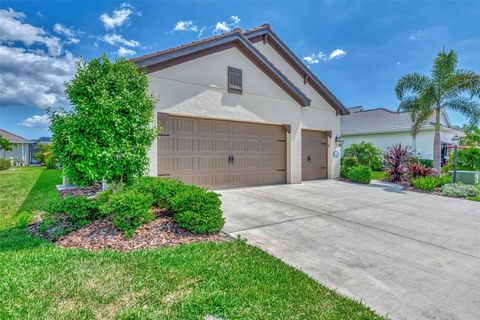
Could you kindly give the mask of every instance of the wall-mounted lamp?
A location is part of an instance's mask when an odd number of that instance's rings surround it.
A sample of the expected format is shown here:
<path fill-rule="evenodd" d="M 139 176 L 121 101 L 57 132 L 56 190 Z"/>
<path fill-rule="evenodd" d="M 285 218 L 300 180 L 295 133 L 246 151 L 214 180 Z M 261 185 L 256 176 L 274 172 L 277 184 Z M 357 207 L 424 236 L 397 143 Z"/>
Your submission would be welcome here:
<path fill-rule="evenodd" d="M 337 135 L 335 138 L 335 142 L 337 147 L 342 147 L 343 145 L 344 140 L 342 139 L 340 135 Z"/>

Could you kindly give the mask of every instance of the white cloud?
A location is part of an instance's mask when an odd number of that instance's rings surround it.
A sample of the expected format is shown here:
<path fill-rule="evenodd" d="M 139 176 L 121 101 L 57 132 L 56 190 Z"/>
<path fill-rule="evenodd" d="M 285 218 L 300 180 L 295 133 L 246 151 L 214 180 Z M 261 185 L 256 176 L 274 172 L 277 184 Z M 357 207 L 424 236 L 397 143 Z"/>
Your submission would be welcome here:
<path fill-rule="evenodd" d="M 345 51 L 341 49 L 336 49 L 332 51 L 329 56 L 329 59 L 339 58 L 344 56 L 346 55 L 346 51 Z"/>
<path fill-rule="evenodd" d="M 303 59 L 302 59 L 306 64 L 311 65 L 317 64 L 321 62 L 319 61 L 324 61 L 333 59 L 340 58 L 346 55 L 346 51 L 345 51 L 341 49 L 335 49 L 329 54 L 328 55 L 322 52 L 320 52 L 316 54 L 314 53 L 308 56 L 303 57 Z"/>
<path fill-rule="evenodd" d="M 107 30 L 116 28 L 128 23 L 131 15 L 134 14 L 140 15 L 140 12 L 135 11 L 134 7 L 126 3 L 122 3 L 119 8 L 115 9 L 111 15 L 104 13 L 100 16 L 100 20 L 103 22 L 104 26 Z"/>
<path fill-rule="evenodd" d="M 24 13 L 16 11 L 12 9 L 2 9 L 0 12 L 0 40 L 6 42 L 21 42 L 28 46 L 39 44 L 43 45 L 47 48 L 50 55 L 60 55 L 62 51 L 62 44 L 59 38 L 50 35 L 41 28 L 33 26 L 23 21 L 26 17 Z"/>
<path fill-rule="evenodd" d="M 102 40 L 112 45 L 123 45 L 131 47 L 137 47 L 141 44 L 138 41 L 125 39 L 123 36 L 116 34 L 108 34 L 101 37 L 101 41 Z"/>
<path fill-rule="evenodd" d="M 422 38 L 426 33 L 426 31 L 424 30 L 420 30 L 410 35 L 408 39 L 411 41 L 416 41 L 421 39 L 419 38 Z"/>
<path fill-rule="evenodd" d="M 196 32 L 198 31 L 198 27 L 194 24 L 192 20 L 185 21 L 181 20 L 175 24 L 173 31 L 189 31 Z"/>
<path fill-rule="evenodd" d="M 68 41 L 68 43 L 77 44 L 81 41 L 77 38 L 77 33 L 76 31 L 61 24 L 57 23 L 54 26 L 54 31 L 57 33 L 62 35 L 66 37 Z"/>
<path fill-rule="evenodd" d="M 229 22 L 225 21 L 220 21 L 216 23 L 213 32 L 213 34 L 219 34 L 224 32 L 228 32 L 236 27 L 241 23 L 241 19 L 237 16 L 231 16 Z"/>
<path fill-rule="evenodd" d="M 48 116 L 49 115 L 41 115 L 43 116 L 38 115 L 34 115 L 34 116 L 25 119 L 21 122 L 17 125 L 28 127 L 44 127 L 49 125 L 50 124 L 50 120 Z"/>
<path fill-rule="evenodd" d="M 201 37 L 206 29 L 208 29 L 206 27 L 202 27 L 198 33 L 198 37 Z"/>
<path fill-rule="evenodd" d="M 134 55 L 136 52 L 133 50 L 126 48 L 125 48 L 121 46 L 117 51 L 117 54 L 120 56 L 124 56 L 122 57 Z"/>

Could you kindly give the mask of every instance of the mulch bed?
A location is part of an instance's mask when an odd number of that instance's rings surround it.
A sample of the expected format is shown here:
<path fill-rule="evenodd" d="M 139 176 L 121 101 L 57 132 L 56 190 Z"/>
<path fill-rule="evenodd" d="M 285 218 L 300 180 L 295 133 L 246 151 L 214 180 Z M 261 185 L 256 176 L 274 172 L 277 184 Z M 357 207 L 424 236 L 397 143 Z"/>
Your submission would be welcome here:
<path fill-rule="evenodd" d="M 59 191 L 60 195 L 64 198 L 68 196 L 74 196 L 74 197 L 78 196 L 91 197 L 95 196 L 98 192 L 102 191 L 102 184 L 100 183 L 95 183 L 94 185 L 86 187 L 77 187 L 66 189 Z"/>
<path fill-rule="evenodd" d="M 81 248 L 93 251 L 107 248 L 122 251 L 131 251 L 141 249 L 156 248 L 201 242 L 207 242 L 211 241 L 216 242 L 226 241 L 231 238 L 227 235 L 222 233 L 202 235 L 194 234 L 178 227 L 174 221 L 170 213 L 160 210 L 155 211 L 157 218 L 153 221 L 140 227 L 130 239 L 126 239 L 121 231 L 115 228 L 111 223 L 111 219 L 107 218 L 93 222 L 87 226 L 79 230 L 74 231 L 60 238 L 55 244 L 61 247 L 68 248 Z M 39 223 L 35 223 L 26 230 L 36 236 L 43 236 L 37 232 Z"/>

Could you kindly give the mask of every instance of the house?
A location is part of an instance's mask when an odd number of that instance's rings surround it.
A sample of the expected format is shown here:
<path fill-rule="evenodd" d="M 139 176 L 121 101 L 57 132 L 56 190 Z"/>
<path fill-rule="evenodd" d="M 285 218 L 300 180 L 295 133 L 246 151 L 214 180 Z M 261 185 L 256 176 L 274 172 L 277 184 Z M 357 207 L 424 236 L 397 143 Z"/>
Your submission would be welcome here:
<path fill-rule="evenodd" d="M 150 151 L 149 175 L 175 177 L 187 182 L 217 188 L 286 183 L 300 183 L 305 180 L 334 178 L 339 175 L 339 140 L 341 116 L 349 112 L 317 77 L 272 30 L 269 25 L 265 24 L 254 29 L 243 31 L 239 29 L 212 37 L 140 57 L 130 60 L 145 69 L 150 82 L 150 92 L 160 97 L 155 107 L 158 124 L 163 130 L 158 140 L 154 142 Z"/>
<path fill-rule="evenodd" d="M 0 136 L 10 141 L 13 145 L 13 151 L 8 151 L 0 150 L 0 156 L 5 159 L 11 160 L 14 165 L 20 166 L 29 165 L 31 159 L 32 141 L 29 140 L 17 135 L 2 129 L 0 129 Z"/>
<path fill-rule="evenodd" d="M 411 134 L 412 124 L 411 115 L 407 112 L 397 112 L 382 108 L 366 110 L 361 107 L 349 108 L 350 114 L 342 116 L 342 135 L 344 149 L 354 143 L 358 143 L 364 141 L 373 143 L 378 147 L 384 150 L 393 145 L 400 143 L 405 146 L 410 146 L 418 158 L 433 160 L 433 147 L 435 123 L 435 118 L 433 117 L 428 120 L 417 133 L 415 137 Z M 452 139 L 455 135 L 464 136 L 463 132 L 452 128 L 447 112 L 442 112 L 440 119 L 440 132 L 442 147 L 442 160 L 448 157 L 448 146 L 452 145 Z"/>

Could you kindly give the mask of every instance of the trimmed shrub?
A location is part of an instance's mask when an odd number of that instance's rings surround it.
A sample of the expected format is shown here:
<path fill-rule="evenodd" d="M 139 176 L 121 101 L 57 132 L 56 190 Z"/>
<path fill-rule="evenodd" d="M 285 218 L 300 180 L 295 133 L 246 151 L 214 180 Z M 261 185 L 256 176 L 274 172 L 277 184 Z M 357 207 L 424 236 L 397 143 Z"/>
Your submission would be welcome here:
<path fill-rule="evenodd" d="M 39 227 L 39 231 L 43 233 L 53 240 L 60 238 L 63 235 L 83 227 L 95 220 L 103 218 L 102 212 L 100 210 L 99 205 L 95 200 L 80 196 L 74 197 L 71 196 L 64 199 L 60 198 L 50 203 L 43 218 L 41 225 Z"/>
<path fill-rule="evenodd" d="M 0 170 L 6 170 L 10 168 L 11 166 L 11 162 L 8 160 L 4 159 L 0 159 Z"/>
<path fill-rule="evenodd" d="M 187 230 L 193 233 L 201 234 L 210 233 L 214 233 L 220 231 L 224 224 L 224 219 L 222 215 L 220 195 L 214 192 L 208 191 L 207 189 L 191 185 L 185 185 L 180 192 L 177 193 L 171 202 L 171 209 L 174 213 L 174 219 L 178 226 Z"/>
<path fill-rule="evenodd" d="M 128 189 L 133 190 L 139 193 L 147 194 L 151 194 L 153 198 L 153 205 L 157 207 L 169 210 L 171 201 L 175 195 L 185 187 L 184 183 L 178 180 L 162 178 L 154 177 L 141 177 Z"/>
<path fill-rule="evenodd" d="M 356 166 L 355 167 L 351 167 L 348 171 L 348 175 L 347 177 L 350 181 L 359 183 L 368 184 L 370 183 L 372 176 L 372 172 L 369 166 Z"/>
<path fill-rule="evenodd" d="M 353 167 L 358 166 L 358 161 L 356 157 L 348 157 L 346 156 L 342 158 L 341 163 L 341 177 L 349 179 L 348 178 L 348 173 L 349 169 Z"/>
<path fill-rule="evenodd" d="M 460 182 L 456 183 L 451 183 L 445 184 L 442 188 L 441 193 L 442 191 L 442 195 L 450 197 L 476 197 L 479 195 L 479 191 L 476 186 L 471 185 L 467 185 Z"/>
<path fill-rule="evenodd" d="M 150 210 L 153 202 L 153 198 L 151 194 L 148 193 L 144 194 L 129 190 L 130 191 L 125 191 L 114 194 L 110 197 L 109 201 L 102 206 L 102 211 L 104 215 L 112 215 L 112 224 L 117 228 L 123 231 L 126 238 L 130 238 L 141 225 L 154 220 L 155 216 Z"/>
<path fill-rule="evenodd" d="M 451 181 L 451 177 L 449 176 L 421 176 L 414 178 L 410 181 L 413 186 L 418 189 L 423 190 L 432 191 L 436 188 L 441 187 Z"/>

